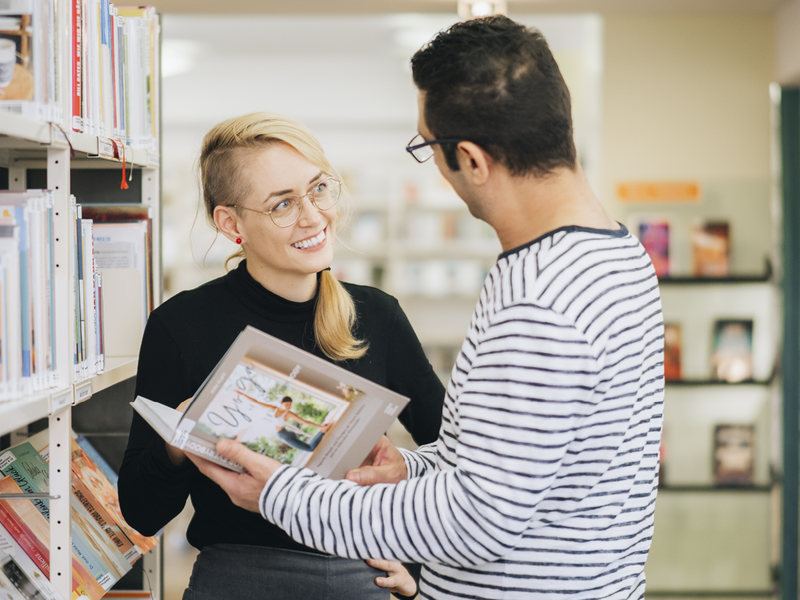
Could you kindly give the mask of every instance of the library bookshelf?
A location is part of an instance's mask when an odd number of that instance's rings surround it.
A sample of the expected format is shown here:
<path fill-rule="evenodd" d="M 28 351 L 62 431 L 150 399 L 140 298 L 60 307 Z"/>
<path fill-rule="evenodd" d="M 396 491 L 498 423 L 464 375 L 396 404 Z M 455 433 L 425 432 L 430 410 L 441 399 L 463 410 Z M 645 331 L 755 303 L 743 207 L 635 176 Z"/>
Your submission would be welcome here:
<path fill-rule="evenodd" d="M 161 195 L 158 141 L 154 136 L 144 148 L 126 145 L 109 137 L 74 131 L 72 125 L 72 99 L 68 93 L 60 93 L 55 100 L 52 120 L 43 122 L 0 109 L 0 179 L 7 177 L 7 190 L 24 193 L 27 189 L 48 189 L 52 195 L 52 282 L 53 357 L 52 374 L 45 385 L 31 392 L 20 392 L 0 402 L 0 440 L 23 441 L 29 425 L 39 422 L 47 423 L 49 433 L 50 580 L 55 590 L 66 600 L 72 598 L 70 443 L 72 432 L 72 411 L 76 405 L 91 401 L 93 396 L 135 376 L 139 339 L 129 339 L 113 347 L 129 349 L 117 355 L 106 352 L 104 365 L 91 374 L 82 374 L 75 369 L 76 325 L 76 296 L 71 289 L 76 267 L 71 257 L 71 196 L 77 183 L 84 189 L 94 187 L 105 202 L 140 205 L 149 208 L 152 296 L 156 305 L 161 299 L 160 213 Z M 50 0 L 58 5 L 51 30 L 61 50 L 71 48 L 71 10 L 74 3 L 63 0 Z M 161 598 L 161 553 L 159 545 L 144 555 L 142 564 L 146 574 L 144 588 L 155 598 Z M 103 307 L 102 318 L 105 326 L 123 324 L 141 304 L 128 305 L 123 295 L 117 294 L 113 303 Z M 70 52 L 55 54 L 55 75 L 58 87 L 64 92 L 72 87 Z M 154 114 L 158 117 L 158 61 L 156 55 L 151 73 Z M 132 183 L 128 189 L 121 189 L 123 166 Z M 155 21 L 155 41 L 158 35 L 158 17 Z"/>

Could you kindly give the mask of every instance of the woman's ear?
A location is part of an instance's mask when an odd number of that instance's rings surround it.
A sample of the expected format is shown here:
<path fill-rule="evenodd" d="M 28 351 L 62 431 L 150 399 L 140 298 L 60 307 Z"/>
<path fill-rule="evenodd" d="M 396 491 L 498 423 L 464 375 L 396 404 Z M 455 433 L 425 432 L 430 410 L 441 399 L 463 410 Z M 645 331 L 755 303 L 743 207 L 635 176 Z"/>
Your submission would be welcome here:
<path fill-rule="evenodd" d="M 489 176 L 493 160 L 481 147 L 474 143 L 469 141 L 463 141 L 458 143 L 457 148 L 457 157 L 460 169 L 465 177 L 469 178 L 472 184 L 477 185 L 481 185 L 485 183 Z"/>
<path fill-rule="evenodd" d="M 239 221 L 234 208 L 223 206 L 218 206 L 214 208 L 214 222 L 218 230 L 227 238 L 231 241 L 237 243 L 242 243 L 235 240 L 243 240 L 242 233 Z"/>

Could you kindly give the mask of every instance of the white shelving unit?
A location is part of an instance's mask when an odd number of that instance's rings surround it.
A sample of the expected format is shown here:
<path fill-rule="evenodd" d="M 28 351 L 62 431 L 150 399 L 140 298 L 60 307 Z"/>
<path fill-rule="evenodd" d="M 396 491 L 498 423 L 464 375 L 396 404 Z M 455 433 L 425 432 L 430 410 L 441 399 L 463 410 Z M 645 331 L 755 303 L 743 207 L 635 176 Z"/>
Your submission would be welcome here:
<path fill-rule="evenodd" d="M 137 356 L 106 356 L 104 372 L 83 380 L 75 381 L 72 363 L 75 340 L 74 313 L 74 296 L 70 293 L 71 265 L 68 242 L 70 181 L 72 169 L 119 169 L 121 179 L 122 161 L 114 156 L 114 146 L 110 139 L 72 132 L 65 122 L 58 125 L 32 121 L 0 110 L 0 165 L 9 171 L 9 189 L 20 192 L 26 190 L 28 169 L 47 169 L 47 185 L 54 193 L 55 319 L 56 342 L 55 358 L 59 384 L 53 389 L 0 404 L 0 436 L 16 432 L 39 420 L 48 419 L 50 458 L 50 556 L 51 582 L 65 600 L 72 598 L 72 577 L 70 531 L 70 443 L 72 407 L 88 400 L 95 394 L 136 375 Z M 126 169 L 141 169 L 141 197 L 123 199 L 129 203 L 141 203 L 152 207 L 153 291 L 157 304 L 161 298 L 160 205 L 159 154 L 145 149 L 125 147 Z M 160 545 L 144 556 L 145 582 L 155 598 L 161 598 Z M 67 54 L 62 54 L 63 64 L 57 69 L 62 89 L 70 90 L 70 71 Z M 61 22 L 57 29 L 61 48 L 68 48 L 68 27 Z M 125 306 L 115 306 L 106 311 L 107 318 L 127 318 Z M 58 0 L 61 19 L 67 20 L 69 3 Z M 70 115 L 69 94 L 64 94 L 63 114 Z M 109 196 L 128 191 L 109 190 Z"/>

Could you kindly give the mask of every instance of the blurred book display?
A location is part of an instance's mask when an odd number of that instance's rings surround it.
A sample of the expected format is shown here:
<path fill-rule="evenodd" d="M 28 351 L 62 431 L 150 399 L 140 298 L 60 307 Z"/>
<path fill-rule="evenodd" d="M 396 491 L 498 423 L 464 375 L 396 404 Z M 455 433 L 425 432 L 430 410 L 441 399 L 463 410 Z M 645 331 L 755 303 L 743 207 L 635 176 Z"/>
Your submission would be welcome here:
<path fill-rule="evenodd" d="M 679 380 L 682 378 L 681 367 L 681 328 L 679 324 L 671 323 L 664 323 L 664 375 L 666 380 Z"/>
<path fill-rule="evenodd" d="M 670 254 L 669 250 L 670 242 L 670 230 L 668 221 L 662 219 L 640 220 L 638 227 L 638 236 L 641 242 L 648 254 L 652 262 L 658 277 L 666 277 L 671 274 L 670 263 Z"/>
<path fill-rule="evenodd" d="M 753 485 L 754 466 L 754 451 L 755 429 L 754 425 L 717 425 L 714 430 L 714 484 L 720 486 L 748 486 Z"/>
<path fill-rule="evenodd" d="M 753 324 L 753 319 L 724 319 L 715 321 L 713 332 L 711 363 L 713 380 L 735 383 L 752 379 L 753 375 L 753 358 L 752 354 Z"/>
<path fill-rule="evenodd" d="M 692 258 L 692 274 L 697 277 L 724 277 L 729 274 L 730 258 L 730 245 L 729 226 L 727 222 L 717 221 L 696 224 L 692 229 L 691 234 Z"/>
<path fill-rule="evenodd" d="M 164 405 L 139 397 L 131 404 L 163 439 L 177 447 L 239 472 L 244 471 L 241 466 L 219 455 L 214 448 L 220 439 L 235 439 L 254 451 L 289 465 L 308 468 L 325 477 L 341 480 L 347 471 L 358 466 L 408 402 L 407 398 L 249 326 L 240 334 L 182 413 Z"/>

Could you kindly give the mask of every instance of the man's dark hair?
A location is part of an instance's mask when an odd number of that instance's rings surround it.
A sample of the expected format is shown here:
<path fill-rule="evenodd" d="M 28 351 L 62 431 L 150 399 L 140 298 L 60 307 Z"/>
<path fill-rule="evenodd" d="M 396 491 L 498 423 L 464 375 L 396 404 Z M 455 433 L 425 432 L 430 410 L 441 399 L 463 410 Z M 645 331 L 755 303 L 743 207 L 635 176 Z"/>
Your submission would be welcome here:
<path fill-rule="evenodd" d="M 503 16 L 492 16 L 459 23 L 440 33 L 411 58 L 414 83 L 425 94 L 425 123 L 435 138 L 462 138 L 477 144 L 515 175 L 533 174 L 541 177 L 559 167 L 576 168 L 576 155 L 573 134 L 569 91 L 544 37 L 539 31 L 527 28 Z M 448 167 L 457 172 L 456 144 L 446 143 L 442 147 Z"/>

